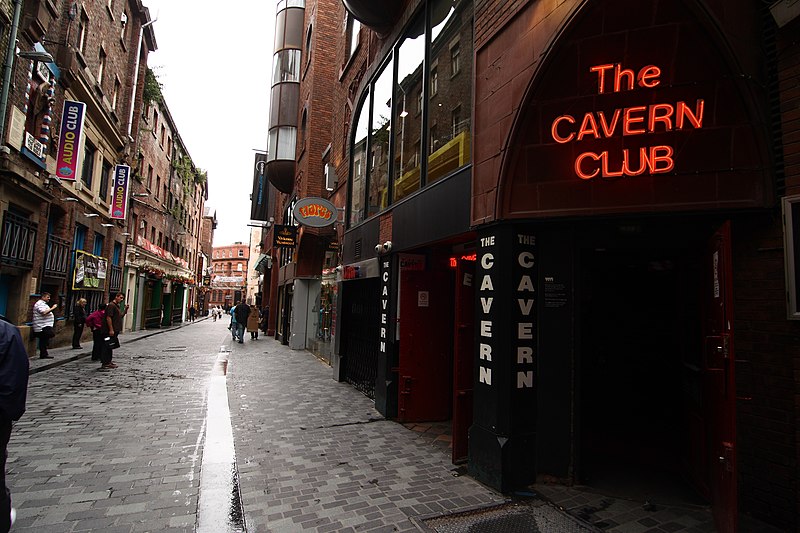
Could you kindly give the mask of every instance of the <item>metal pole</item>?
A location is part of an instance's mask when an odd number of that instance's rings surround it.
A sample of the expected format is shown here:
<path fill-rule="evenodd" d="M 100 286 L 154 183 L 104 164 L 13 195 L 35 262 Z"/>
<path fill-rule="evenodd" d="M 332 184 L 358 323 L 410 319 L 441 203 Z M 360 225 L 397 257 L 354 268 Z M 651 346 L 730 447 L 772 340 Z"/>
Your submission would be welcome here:
<path fill-rule="evenodd" d="M 22 0 L 13 0 L 14 7 L 13 16 L 5 58 L 3 66 L 2 87 L 0 91 L 0 146 L 4 145 L 6 119 L 13 66 L 16 53 L 16 45 L 20 16 L 22 5 Z"/>

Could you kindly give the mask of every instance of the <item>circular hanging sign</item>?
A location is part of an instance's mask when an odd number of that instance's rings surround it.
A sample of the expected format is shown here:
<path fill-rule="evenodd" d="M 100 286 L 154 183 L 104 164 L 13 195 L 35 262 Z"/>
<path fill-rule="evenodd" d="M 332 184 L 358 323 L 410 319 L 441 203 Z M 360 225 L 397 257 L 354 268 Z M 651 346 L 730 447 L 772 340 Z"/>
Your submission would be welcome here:
<path fill-rule="evenodd" d="M 311 227 L 320 228 L 329 226 L 335 223 L 338 217 L 338 211 L 335 205 L 326 199 L 315 197 L 308 197 L 297 201 L 292 214 L 297 222 L 303 225 Z"/>

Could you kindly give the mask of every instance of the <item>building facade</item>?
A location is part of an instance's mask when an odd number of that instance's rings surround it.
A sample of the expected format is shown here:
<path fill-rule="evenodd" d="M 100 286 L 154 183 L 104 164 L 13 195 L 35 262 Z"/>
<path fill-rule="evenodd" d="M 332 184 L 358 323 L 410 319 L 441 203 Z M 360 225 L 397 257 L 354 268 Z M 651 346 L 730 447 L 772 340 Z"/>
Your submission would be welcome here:
<path fill-rule="evenodd" d="M 146 73 L 146 86 L 153 95 L 144 107 L 139 130 L 137 167 L 131 189 L 131 214 L 127 223 L 131 241 L 126 260 L 129 300 L 134 303 L 133 311 L 127 319 L 131 329 L 157 328 L 183 322 L 189 306 L 198 305 L 199 296 L 198 281 L 202 279 L 203 260 L 201 250 L 202 221 L 208 194 L 207 175 L 194 164 L 178 132 L 167 105 L 160 93 L 156 78 L 149 69 Z"/>
<path fill-rule="evenodd" d="M 248 266 L 250 254 L 250 246 L 241 242 L 237 242 L 231 245 L 213 247 L 211 262 L 212 271 L 210 285 L 209 297 L 208 301 L 210 306 L 219 306 L 227 310 L 247 297 L 247 286 Z"/>
<path fill-rule="evenodd" d="M 719 531 L 736 531 L 739 513 L 747 513 L 787 531 L 798 528 L 798 396 L 793 377 L 800 367 L 797 259 L 800 206 L 797 137 L 798 8 L 785 3 L 684 1 L 621 3 L 603 0 L 557 2 L 425 0 L 381 3 L 349 0 L 331 10 L 337 19 L 336 84 L 318 90 L 333 98 L 330 132 L 306 129 L 314 111 L 270 123 L 292 139 L 275 145 L 297 147 L 266 174 L 284 197 L 273 215 L 280 225 L 291 225 L 286 201 L 309 176 L 332 176 L 322 194 L 345 212 L 336 260 L 331 362 L 333 373 L 373 398 L 380 413 L 404 422 L 451 420 L 454 462 L 466 461 L 471 476 L 506 492 L 545 479 L 601 487 L 620 472 L 632 481 L 625 491 L 647 483 L 664 492 L 678 485 L 684 498 L 704 500 L 712 507 Z M 309 136 L 321 136 L 329 166 L 297 173 Z M 293 246 L 289 263 L 318 265 L 317 251 Z M 285 276 L 273 272 L 271 301 L 286 307 Z M 305 23 L 314 4 L 307 2 L 300 47 L 312 48 L 318 26 Z M 294 318 L 270 317 L 280 339 Z"/>
<path fill-rule="evenodd" d="M 126 238 L 124 194 L 117 194 L 119 187 L 125 188 L 135 151 L 135 135 L 142 96 L 140 83 L 147 56 L 156 46 L 148 10 L 137 0 L 81 4 L 63 1 L 2 2 L 10 24 L 3 24 L 4 51 L 15 60 L 5 68 L 0 106 L 2 145 L 0 152 L 0 204 L 3 219 L 2 250 L 0 257 L 0 311 L 20 327 L 26 340 L 32 305 L 43 291 L 50 292 L 58 306 L 55 344 L 61 343 L 72 334 L 63 327 L 71 320 L 73 307 L 79 298 L 86 298 L 90 312 L 113 293 L 123 290 L 123 267 Z M 34 350 L 32 340 L 28 346 L 30 355 Z"/>

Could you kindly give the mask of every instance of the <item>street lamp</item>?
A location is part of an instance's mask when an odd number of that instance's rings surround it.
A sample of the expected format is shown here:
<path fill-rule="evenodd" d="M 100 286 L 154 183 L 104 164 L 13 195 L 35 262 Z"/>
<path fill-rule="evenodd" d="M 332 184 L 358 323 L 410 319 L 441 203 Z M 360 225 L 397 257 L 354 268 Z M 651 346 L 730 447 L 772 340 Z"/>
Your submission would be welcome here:
<path fill-rule="evenodd" d="M 33 60 L 41 62 L 49 63 L 53 63 L 54 59 L 51 54 L 45 51 L 38 51 L 35 50 L 31 51 L 18 51 L 17 54 L 18 58 Z"/>

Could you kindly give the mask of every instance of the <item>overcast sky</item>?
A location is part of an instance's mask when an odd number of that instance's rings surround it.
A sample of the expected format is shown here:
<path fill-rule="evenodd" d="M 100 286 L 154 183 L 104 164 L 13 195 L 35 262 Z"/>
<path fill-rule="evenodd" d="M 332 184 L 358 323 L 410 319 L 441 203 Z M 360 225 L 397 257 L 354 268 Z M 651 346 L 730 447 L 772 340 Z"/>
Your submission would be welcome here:
<path fill-rule="evenodd" d="M 150 10 L 158 49 L 150 55 L 148 63 L 162 84 L 167 105 L 190 155 L 197 166 L 207 171 L 209 179 L 209 206 L 216 210 L 218 222 L 213 245 L 220 246 L 240 241 L 248 244 L 250 235 L 249 218 L 255 149 L 265 150 L 267 141 L 270 74 L 272 63 L 276 0 L 235 0 L 227 2 L 209 2 L 193 0 L 142 0 Z"/>

